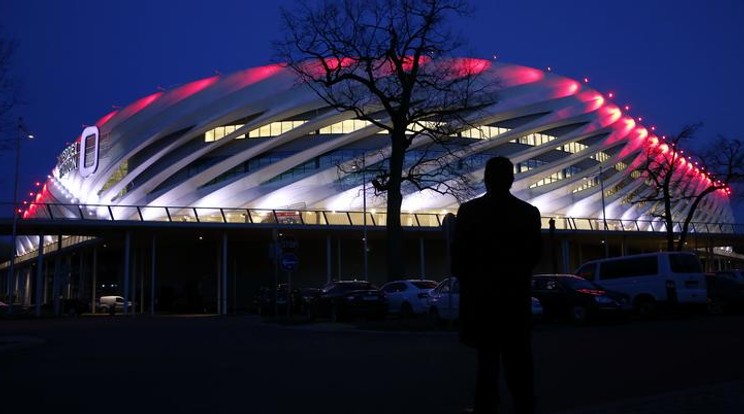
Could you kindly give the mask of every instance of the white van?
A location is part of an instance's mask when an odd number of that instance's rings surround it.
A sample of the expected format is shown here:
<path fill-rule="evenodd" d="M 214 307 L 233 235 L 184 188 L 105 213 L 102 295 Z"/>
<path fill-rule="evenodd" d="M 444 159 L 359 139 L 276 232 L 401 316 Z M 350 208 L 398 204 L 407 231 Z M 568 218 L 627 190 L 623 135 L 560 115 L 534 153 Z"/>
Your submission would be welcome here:
<path fill-rule="evenodd" d="M 98 309 L 103 312 L 107 313 L 111 313 L 113 311 L 118 312 L 122 312 L 124 309 L 124 304 L 125 302 L 123 296 L 103 296 L 99 298 L 98 305 Z M 127 304 L 130 311 L 133 311 L 133 302 L 128 300 Z"/>
<path fill-rule="evenodd" d="M 630 295 L 635 310 L 641 316 L 651 316 L 658 306 L 679 305 L 690 306 L 705 305 L 707 301 L 707 288 L 706 281 L 699 258 L 692 252 L 659 252 L 655 253 L 642 254 L 595 260 L 582 264 L 575 273 L 608 289 L 622 292 Z"/>

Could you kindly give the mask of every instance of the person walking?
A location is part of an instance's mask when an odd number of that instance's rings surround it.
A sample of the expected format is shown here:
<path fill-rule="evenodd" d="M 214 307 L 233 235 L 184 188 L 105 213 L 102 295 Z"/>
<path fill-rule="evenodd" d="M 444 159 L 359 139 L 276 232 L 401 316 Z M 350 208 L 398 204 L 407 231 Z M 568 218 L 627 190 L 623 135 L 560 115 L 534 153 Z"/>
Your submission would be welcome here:
<path fill-rule="evenodd" d="M 499 379 L 501 367 L 517 414 L 531 414 L 535 412 L 534 371 L 531 340 L 531 281 L 532 271 L 539 261 L 542 251 L 540 211 L 535 207 L 515 197 L 510 191 L 514 178 L 513 164 L 508 158 L 499 156 L 487 161 L 484 176 L 486 194 L 462 204 L 458 210 L 452 244 L 452 272 L 460 281 L 460 316 L 459 341 L 477 350 L 477 370 L 473 406 L 463 411 L 478 414 L 493 414 L 498 412 L 499 397 Z"/>

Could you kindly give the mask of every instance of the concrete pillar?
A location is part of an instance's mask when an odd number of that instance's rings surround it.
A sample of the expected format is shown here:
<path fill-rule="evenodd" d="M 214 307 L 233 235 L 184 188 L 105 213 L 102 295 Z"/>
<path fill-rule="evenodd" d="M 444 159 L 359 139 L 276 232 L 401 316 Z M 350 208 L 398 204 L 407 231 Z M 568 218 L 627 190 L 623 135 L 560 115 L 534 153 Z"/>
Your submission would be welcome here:
<path fill-rule="evenodd" d="M 130 294 L 129 288 L 130 280 L 130 275 L 131 245 L 131 231 L 127 231 L 125 234 L 124 266 L 124 287 L 123 291 L 124 303 L 124 311 L 123 311 L 125 315 L 131 311 L 128 306 L 129 302 Z"/>
<path fill-rule="evenodd" d="M 39 235 L 37 262 L 36 270 L 35 293 L 35 314 L 37 317 L 41 317 L 42 294 L 44 290 L 43 273 L 43 243 L 44 237 L 43 233 Z"/>

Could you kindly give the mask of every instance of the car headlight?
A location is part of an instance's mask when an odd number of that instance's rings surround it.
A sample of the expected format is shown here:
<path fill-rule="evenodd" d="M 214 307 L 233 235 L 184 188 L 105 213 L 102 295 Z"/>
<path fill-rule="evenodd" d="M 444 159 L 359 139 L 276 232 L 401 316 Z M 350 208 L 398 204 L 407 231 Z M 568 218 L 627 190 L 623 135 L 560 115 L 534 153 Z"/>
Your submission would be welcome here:
<path fill-rule="evenodd" d="M 594 297 L 595 301 L 599 304 L 604 305 L 609 305 L 616 304 L 615 300 L 607 296 L 606 296 L 599 295 Z"/>

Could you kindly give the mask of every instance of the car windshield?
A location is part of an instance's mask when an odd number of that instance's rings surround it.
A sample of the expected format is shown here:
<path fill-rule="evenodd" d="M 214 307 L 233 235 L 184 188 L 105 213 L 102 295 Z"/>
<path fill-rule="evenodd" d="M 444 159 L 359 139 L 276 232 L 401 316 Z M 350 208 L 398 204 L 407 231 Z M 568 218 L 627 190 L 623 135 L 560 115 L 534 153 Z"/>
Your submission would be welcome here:
<path fill-rule="evenodd" d="M 327 292 L 331 290 L 340 291 L 365 290 L 376 289 L 378 287 L 368 282 L 361 281 L 357 282 L 345 282 L 333 284 L 326 286 L 322 291 Z"/>
<path fill-rule="evenodd" d="M 604 290 L 599 286 L 592 282 L 582 278 L 574 277 L 566 277 L 561 279 L 569 287 L 574 290 L 586 289 L 593 290 Z"/>
<path fill-rule="evenodd" d="M 412 284 L 416 287 L 420 289 L 432 289 L 436 287 L 438 283 L 431 281 L 413 281 Z"/>

